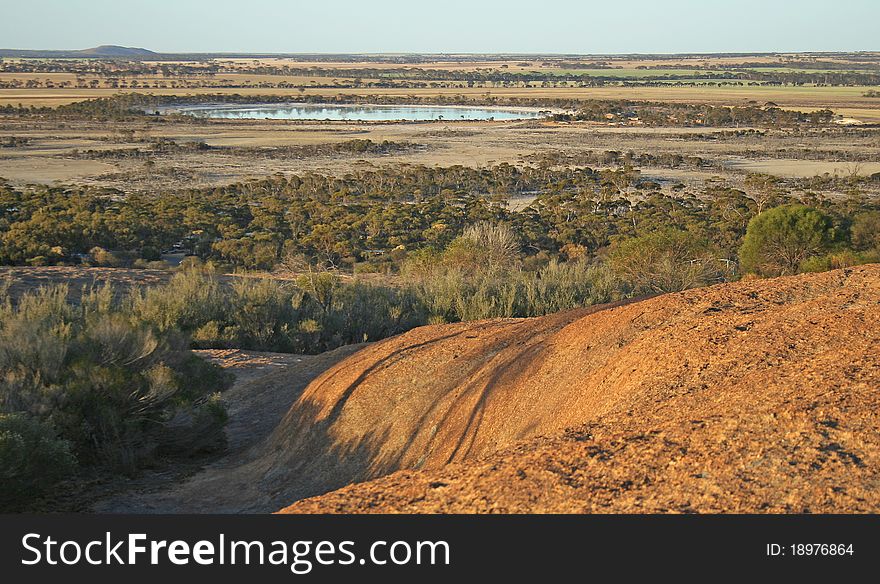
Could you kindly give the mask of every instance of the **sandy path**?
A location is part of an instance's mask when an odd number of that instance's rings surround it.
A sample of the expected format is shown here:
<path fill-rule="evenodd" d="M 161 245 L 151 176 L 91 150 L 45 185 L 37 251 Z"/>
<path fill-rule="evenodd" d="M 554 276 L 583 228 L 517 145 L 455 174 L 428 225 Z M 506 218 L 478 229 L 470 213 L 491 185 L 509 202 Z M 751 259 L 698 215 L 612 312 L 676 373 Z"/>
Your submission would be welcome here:
<path fill-rule="evenodd" d="M 219 501 L 211 499 L 210 492 L 224 502 L 217 511 L 239 511 L 239 504 L 228 507 L 230 500 L 238 502 L 241 498 L 225 489 L 215 487 L 231 469 L 245 464 L 253 457 L 252 447 L 266 439 L 311 380 L 332 365 L 358 350 L 363 345 L 352 345 L 318 355 L 300 355 L 237 350 L 204 350 L 196 352 L 233 371 L 237 382 L 223 395 L 230 418 L 226 428 L 229 452 L 221 459 L 211 464 L 182 483 L 173 481 L 171 473 L 149 473 L 132 484 L 132 488 L 94 504 L 94 511 L 106 513 L 167 513 L 206 512 Z"/>

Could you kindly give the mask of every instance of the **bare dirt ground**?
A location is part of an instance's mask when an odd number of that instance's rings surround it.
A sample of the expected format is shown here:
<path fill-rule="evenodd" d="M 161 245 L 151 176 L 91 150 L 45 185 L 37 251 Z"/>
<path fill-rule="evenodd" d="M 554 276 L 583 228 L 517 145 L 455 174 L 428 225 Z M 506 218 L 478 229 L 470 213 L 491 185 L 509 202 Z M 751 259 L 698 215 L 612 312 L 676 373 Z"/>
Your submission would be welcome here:
<path fill-rule="evenodd" d="M 827 174 L 839 176 L 849 176 L 853 171 L 865 174 L 880 173 L 880 162 L 873 162 L 859 163 L 840 161 L 797 160 L 785 159 L 778 160 L 770 159 L 739 159 L 731 157 L 723 162 L 727 168 L 748 172 L 770 174 L 782 177 L 805 178 Z"/>
<path fill-rule="evenodd" d="M 0 267 L 0 283 L 9 284 L 5 292 L 15 299 L 27 292 L 32 292 L 42 287 L 64 284 L 68 285 L 72 298 L 78 298 L 84 290 L 110 284 L 122 292 L 135 288 L 165 284 L 175 272 L 162 270 L 114 268 L 57 266 L 46 266 L 44 267 Z"/>

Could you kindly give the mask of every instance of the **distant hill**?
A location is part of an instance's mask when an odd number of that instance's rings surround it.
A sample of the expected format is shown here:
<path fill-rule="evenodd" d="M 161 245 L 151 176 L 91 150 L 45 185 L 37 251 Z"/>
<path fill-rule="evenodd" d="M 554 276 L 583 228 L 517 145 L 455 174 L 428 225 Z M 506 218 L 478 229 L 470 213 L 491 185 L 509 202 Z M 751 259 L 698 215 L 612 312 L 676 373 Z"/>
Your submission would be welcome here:
<path fill-rule="evenodd" d="M 161 54 L 142 48 L 128 47 L 113 45 L 101 45 L 101 46 L 79 50 L 37 50 L 15 49 L 0 49 L 0 58 L 101 58 L 150 59 L 157 57 Z"/>
<path fill-rule="evenodd" d="M 148 49 L 140 48 L 128 47 L 113 45 L 102 45 L 97 47 L 75 51 L 75 52 L 85 56 L 116 57 L 139 57 L 154 56 L 158 54 Z"/>

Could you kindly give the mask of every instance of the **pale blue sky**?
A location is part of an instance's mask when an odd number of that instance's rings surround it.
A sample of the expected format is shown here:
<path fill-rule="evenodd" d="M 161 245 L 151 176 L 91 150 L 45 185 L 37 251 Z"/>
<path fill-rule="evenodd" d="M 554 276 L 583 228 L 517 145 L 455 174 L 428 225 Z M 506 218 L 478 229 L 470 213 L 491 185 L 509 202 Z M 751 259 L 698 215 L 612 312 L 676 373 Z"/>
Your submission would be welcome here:
<path fill-rule="evenodd" d="M 428 3 L 415 0 L 188 0 L 4 0 L 0 13 L 0 48 L 73 49 L 109 44 L 144 47 L 161 52 L 421 52 L 622 53 L 817 51 L 880 50 L 880 0 L 640 0 L 618 1 L 559 0 L 555 1 L 437 0 Z"/>

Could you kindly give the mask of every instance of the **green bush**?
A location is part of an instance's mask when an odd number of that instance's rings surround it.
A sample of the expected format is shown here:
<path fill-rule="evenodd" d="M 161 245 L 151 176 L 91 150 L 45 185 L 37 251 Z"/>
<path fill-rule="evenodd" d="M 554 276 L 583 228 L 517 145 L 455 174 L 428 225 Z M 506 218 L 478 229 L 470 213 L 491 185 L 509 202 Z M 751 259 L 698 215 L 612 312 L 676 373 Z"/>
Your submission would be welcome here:
<path fill-rule="evenodd" d="M 85 291 L 77 304 L 69 301 L 67 287 L 55 286 L 24 294 L 15 304 L 8 297 L 0 309 L 0 413 L 22 415 L 51 424 L 69 445 L 81 464 L 95 465 L 129 473 L 153 460 L 170 419 L 197 411 L 205 397 L 228 386 L 230 379 L 215 366 L 189 353 L 187 337 L 175 328 L 164 329 L 139 319 L 128 301 L 119 301 L 110 286 Z"/>
<path fill-rule="evenodd" d="M 325 335 L 324 341 L 328 347 L 376 340 L 397 334 L 426 323 L 427 313 L 421 301 L 410 288 L 398 288 L 354 282 L 343 286 L 336 292 L 335 300 L 323 322 L 323 330 L 330 333 Z"/>
<path fill-rule="evenodd" d="M 228 296 L 223 289 L 211 266 L 187 264 L 165 285 L 134 291 L 131 296 L 131 309 L 136 318 L 149 324 L 161 331 L 179 330 L 190 333 L 212 321 L 220 321 L 229 313 Z"/>
<path fill-rule="evenodd" d="M 310 269 L 308 271 L 297 278 L 297 284 L 305 293 L 312 302 L 326 314 L 330 311 L 334 300 L 334 295 L 340 286 L 341 282 L 339 275 L 332 271 L 314 271 Z"/>
<path fill-rule="evenodd" d="M 822 256 L 815 256 L 808 259 L 801 263 L 800 268 L 800 272 L 821 272 L 849 267 L 863 264 L 876 262 L 880 259 L 880 255 L 876 252 L 856 252 L 849 250 L 843 250 Z"/>
<path fill-rule="evenodd" d="M 29 416 L 21 414 L 0 414 L 0 511 L 22 510 L 34 499 L 44 494 L 60 480 L 68 477 L 75 469 L 75 460 L 68 443 L 57 436 L 51 425 Z"/>
<path fill-rule="evenodd" d="M 246 278 L 238 280 L 231 285 L 230 315 L 229 324 L 232 328 L 230 335 L 234 337 L 236 346 L 261 350 L 290 351 L 295 345 L 292 334 L 299 315 L 297 308 L 302 303 L 302 293 L 294 287 L 265 278 Z"/>
<path fill-rule="evenodd" d="M 857 214 L 854 218 L 850 229 L 852 246 L 856 251 L 863 251 L 874 250 L 880 252 L 880 211 L 869 211 Z"/>
<path fill-rule="evenodd" d="M 509 271 L 520 263 L 520 244 L 519 239 L 511 227 L 505 224 L 494 224 L 484 221 L 469 226 L 463 230 L 462 235 L 451 242 L 444 252 L 443 263 L 448 266 L 471 271 L 484 271 L 490 273 Z"/>
<path fill-rule="evenodd" d="M 431 270 L 423 264 L 416 270 L 409 271 L 414 294 L 426 311 L 428 322 L 451 322 L 500 317 L 525 317 L 538 316 L 593 304 L 607 302 L 621 298 L 625 291 L 618 280 L 608 267 L 600 264 L 592 265 L 583 259 L 569 262 L 552 261 L 535 272 L 525 272 L 515 269 L 504 272 L 473 271 L 447 266 L 442 261 Z"/>
<path fill-rule="evenodd" d="M 89 253 L 91 257 L 91 263 L 96 266 L 107 267 L 120 267 L 123 263 L 122 259 L 115 254 L 103 248 L 95 246 L 91 249 Z"/>
<path fill-rule="evenodd" d="M 609 266 L 614 275 L 633 293 L 640 294 L 674 292 L 722 281 L 725 277 L 722 264 L 708 242 L 689 232 L 667 229 L 620 241 L 613 246 L 609 259 Z"/>
<path fill-rule="evenodd" d="M 560 262 L 554 260 L 538 271 L 534 278 L 524 274 L 525 313 L 529 316 L 536 316 L 584 306 L 609 302 L 620 299 L 622 295 L 621 283 L 606 264 L 592 265 L 583 260 Z"/>
<path fill-rule="evenodd" d="M 799 204 L 794 204 L 774 208 L 763 212 L 753 218 L 749 223 L 739 256 L 742 271 L 746 273 L 754 273 L 761 276 L 778 276 L 797 273 L 803 264 L 812 258 L 827 253 L 835 242 L 836 234 L 831 218 L 819 210 Z"/>

